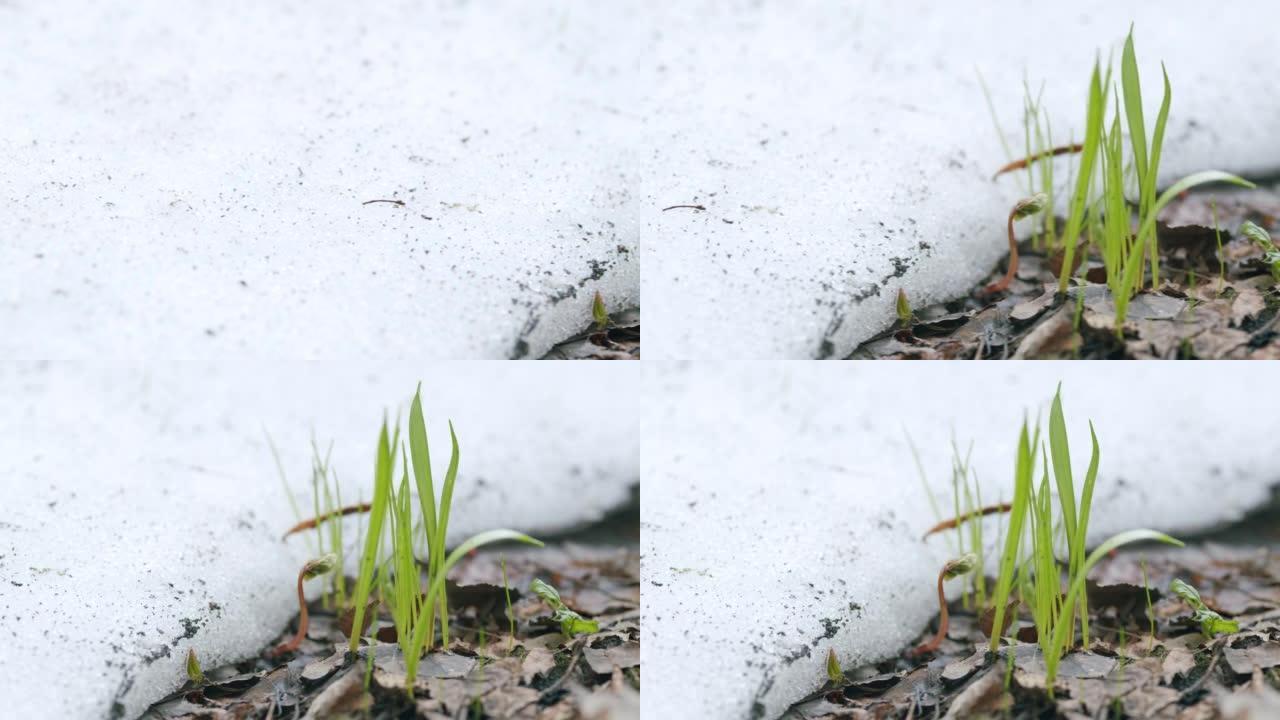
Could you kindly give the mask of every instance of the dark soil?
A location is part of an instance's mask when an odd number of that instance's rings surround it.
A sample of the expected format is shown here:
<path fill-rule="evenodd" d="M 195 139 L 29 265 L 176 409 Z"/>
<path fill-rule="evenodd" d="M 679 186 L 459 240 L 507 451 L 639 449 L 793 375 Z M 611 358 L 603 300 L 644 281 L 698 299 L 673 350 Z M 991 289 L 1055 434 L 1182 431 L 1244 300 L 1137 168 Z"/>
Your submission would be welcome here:
<path fill-rule="evenodd" d="M 1063 295 L 1057 292 L 1057 270 L 1062 264 L 1061 255 L 1042 252 L 1029 240 L 1020 244 L 1018 271 L 1007 291 L 991 296 L 982 290 L 1006 274 L 1004 262 L 976 286 L 967 298 L 915 310 L 913 320 L 863 344 L 850 357 L 856 359 L 1280 359 L 1280 287 L 1263 261 L 1263 250 L 1238 235 L 1237 228 L 1248 219 L 1280 238 L 1280 191 L 1260 190 L 1199 191 L 1180 198 L 1163 211 L 1159 235 L 1162 274 L 1160 287 L 1146 289 L 1131 301 L 1121 334 L 1116 335 L 1114 307 L 1097 253 L 1086 253 L 1084 276 Z"/>

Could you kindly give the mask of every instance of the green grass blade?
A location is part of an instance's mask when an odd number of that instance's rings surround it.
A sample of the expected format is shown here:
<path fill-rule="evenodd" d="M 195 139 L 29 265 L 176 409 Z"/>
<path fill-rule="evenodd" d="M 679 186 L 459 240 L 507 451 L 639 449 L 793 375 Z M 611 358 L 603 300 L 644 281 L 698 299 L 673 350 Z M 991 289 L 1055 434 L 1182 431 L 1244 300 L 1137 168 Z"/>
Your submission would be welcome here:
<path fill-rule="evenodd" d="M 1068 641 L 1067 631 L 1070 624 L 1068 620 L 1073 615 L 1075 600 L 1083 595 L 1087 574 L 1101 559 L 1114 550 L 1124 545 L 1142 541 L 1156 541 L 1181 547 L 1185 543 L 1166 534 L 1148 529 L 1136 529 L 1116 534 L 1105 541 L 1089 555 L 1083 564 L 1078 575 L 1072 580 L 1069 591 L 1061 609 L 1052 640 L 1052 647 L 1055 652 L 1045 654 L 1048 684 L 1052 686 L 1056 673 L 1057 662 Z"/>
<path fill-rule="evenodd" d="M 1106 104 L 1106 96 L 1102 88 L 1100 65 L 1097 60 L 1091 76 L 1086 121 L 1086 132 L 1080 159 L 1080 169 L 1072 199 L 1064 235 L 1064 260 L 1059 279 L 1059 292 L 1066 292 L 1073 264 L 1077 240 L 1083 228 L 1089 190 L 1094 172 L 1093 168 L 1098 155 Z"/>
<path fill-rule="evenodd" d="M 1007 532 L 1000 564 L 1000 570 L 993 598 L 995 612 L 993 628 L 1002 629 L 1004 622 L 1004 614 L 1011 588 L 1015 567 L 1018 562 L 1019 545 L 1022 535 L 1022 529 L 1029 502 L 1028 498 L 1034 462 L 1032 458 L 1026 422 L 1024 421 L 1021 429 L 1015 466 L 1015 485 Z M 1000 632 L 994 631 L 990 639 L 990 648 L 994 653 L 999 647 Z"/>
<path fill-rule="evenodd" d="M 1052 402 L 1049 425 L 1049 443 L 1054 475 L 1061 505 L 1068 547 L 1074 550 L 1076 537 L 1076 513 L 1075 498 L 1070 459 L 1069 447 L 1061 401 L 1061 387 L 1060 384 Z M 1072 567 L 1077 559 L 1072 556 Z"/>
<path fill-rule="evenodd" d="M 373 572 L 376 563 L 383 522 L 389 498 L 392 471 L 391 467 L 392 463 L 386 422 L 384 420 L 379 436 L 375 470 L 375 479 L 374 492 L 365 542 L 356 589 L 353 629 L 361 628 L 365 609 L 372 584 Z M 358 648 L 360 634 L 358 630 L 353 630 L 348 649 L 354 653 Z"/>
<path fill-rule="evenodd" d="M 1124 287 L 1134 291 L 1140 278 L 1141 258 L 1146 238 L 1154 238 L 1156 229 L 1156 219 L 1160 211 L 1180 194 L 1200 185 L 1222 182 L 1248 188 L 1256 188 L 1254 184 L 1235 175 L 1221 171 L 1210 170 L 1191 174 L 1181 179 L 1161 194 L 1152 207 L 1149 214 L 1144 220 L 1138 232 L 1138 241 L 1133 244 L 1125 269 Z"/>
<path fill-rule="evenodd" d="M 429 542 L 436 537 L 436 525 L 437 515 L 429 449 L 420 397 L 421 386 L 419 384 L 412 401 L 409 420 L 409 443 L 414 475 L 423 517 Z M 429 548 L 433 556 L 437 549 Z"/>
<path fill-rule="evenodd" d="M 1132 25 L 1123 48 L 1121 67 L 1121 82 L 1123 91 L 1124 105 L 1134 159 L 1134 165 L 1140 191 L 1144 194 L 1149 182 L 1154 182 L 1154 178 L 1148 179 L 1147 137 L 1145 129 L 1139 73 L 1133 41 Z M 1141 204 L 1145 206 L 1145 199 Z"/>
<path fill-rule="evenodd" d="M 1150 164 L 1147 172 L 1148 184 L 1142 187 L 1143 195 L 1141 199 L 1142 216 L 1153 211 L 1160 159 L 1167 118 L 1171 102 L 1171 86 L 1162 62 L 1162 68 L 1164 91 L 1162 103 L 1158 116 L 1151 145 Z M 1153 285 L 1159 287 L 1159 268 L 1158 249 L 1154 234 L 1152 234 L 1150 248 Z"/>
<path fill-rule="evenodd" d="M 440 565 L 443 561 L 443 554 L 447 539 L 447 530 L 454 486 L 459 466 L 460 453 L 456 435 L 451 420 L 449 426 L 451 441 L 451 459 L 447 469 L 439 505 L 439 520 L 436 526 L 437 535 L 433 555 L 434 573 L 442 572 Z M 446 646 L 449 642 L 447 596 L 443 592 L 439 598 L 439 605 L 442 630 L 442 641 Z"/>
<path fill-rule="evenodd" d="M 1100 460 L 1100 451 L 1093 425 L 1089 422 L 1092 446 L 1090 463 L 1085 476 L 1079 508 L 1079 514 L 1076 533 L 1076 544 L 1072 549 L 1072 558 L 1083 558 L 1087 540 L 1087 534 L 1092 496 Z M 1087 647 L 1089 642 L 1087 596 L 1080 596 L 1080 613 L 1083 644 Z"/>
<path fill-rule="evenodd" d="M 506 541 L 519 542 L 543 548 L 544 543 L 523 533 L 507 529 L 497 529 L 480 533 L 469 538 L 459 545 L 442 563 L 438 573 L 432 580 L 423 603 L 423 607 L 413 631 L 411 644 L 404 657 L 407 677 L 416 677 L 416 665 L 427 640 L 426 613 L 435 606 L 436 600 L 443 592 L 448 571 L 470 552 L 484 545 Z"/>

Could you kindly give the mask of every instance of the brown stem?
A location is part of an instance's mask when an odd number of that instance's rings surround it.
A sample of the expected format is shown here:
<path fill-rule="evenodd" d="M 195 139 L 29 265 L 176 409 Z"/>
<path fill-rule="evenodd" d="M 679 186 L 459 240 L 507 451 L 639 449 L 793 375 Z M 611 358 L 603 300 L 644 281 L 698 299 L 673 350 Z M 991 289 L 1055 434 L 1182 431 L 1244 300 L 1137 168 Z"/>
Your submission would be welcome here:
<path fill-rule="evenodd" d="M 299 573 L 297 583 L 297 595 L 300 608 L 300 616 L 297 633 L 293 638 L 277 645 L 267 655 L 275 657 L 296 651 L 304 639 L 309 626 L 309 616 L 304 594 L 303 584 L 306 577 L 307 568 L 305 566 Z"/>
<path fill-rule="evenodd" d="M 1019 261 L 1018 256 L 1018 250 L 1013 227 L 1017 212 L 1017 207 L 1009 214 L 1007 227 L 1010 255 L 1007 272 L 1003 278 L 985 287 L 982 292 L 986 294 L 994 294 L 1005 291 L 1011 283 L 1017 270 Z"/>
<path fill-rule="evenodd" d="M 372 507 L 371 503 L 360 503 L 341 508 L 320 516 L 302 521 L 292 527 L 282 536 L 286 538 L 295 533 L 305 530 L 315 528 L 319 523 L 332 518 L 358 513 L 371 511 Z"/>
<path fill-rule="evenodd" d="M 945 565 L 938 577 L 937 589 L 940 608 L 940 620 L 937 633 L 932 639 L 919 645 L 909 653 L 913 656 L 917 656 L 932 653 L 938 649 L 946 635 L 949 627 L 949 614 L 944 592 L 944 582 L 946 578 L 947 569 Z"/>
<path fill-rule="evenodd" d="M 995 174 L 992 179 L 994 180 L 1004 173 L 1024 168 L 1033 160 L 1038 159 L 1083 151 L 1083 144 L 1074 144 L 1056 147 L 1041 154 L 1027 157 L 1014 161 L 1000 168 Z"/>
<path fill-rule="evenodd" d="M 966 514 L 940 522 L 928 530 L 923 537 L 927 538 L 933 534 L 949 529 L 956 528 L 959 524 L 972 518 L 1011 511 L 1012 507 L 1011 503 L 1000 503 L 984 507 Z"/>

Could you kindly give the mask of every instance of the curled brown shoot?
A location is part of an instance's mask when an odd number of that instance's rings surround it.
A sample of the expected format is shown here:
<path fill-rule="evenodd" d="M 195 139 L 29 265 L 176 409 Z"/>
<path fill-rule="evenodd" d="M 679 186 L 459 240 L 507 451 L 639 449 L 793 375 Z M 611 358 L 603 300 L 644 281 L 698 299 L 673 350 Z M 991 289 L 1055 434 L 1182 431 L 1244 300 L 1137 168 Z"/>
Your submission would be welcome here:
<path fill-rule="evenodd" d="M 933 638 L 919 645 L 910 651 L 911 657 L 933 653 L 939 648 L 949 629 L 949 614 L 944 589 L 944 584 L 946 580 L 970 573 L 977 568 L 977 556 L 971 552 L 947 562 L 940 571 L 937 582 L 937 591 L 940 610 L 940 619 L 937 632 Z"/>
<path fill-rule="evenodd" d="M 1005 291 L 1011 283 L 1016 273 L 1019 261 L 1017 244 L 1013 227 L 1016 220 L 1032 216 L 1044 210 L 1049 201 L 1045 193 L 1038 193 L 1030 197 L 1020 200 L 1012 209 L 1008 217 L 1007 230 L 1010 255 L 1008 266 L 1005 276 L 1000 280 L 990 284 L 983 289 L 982 294 L 993 294 Z"/>
<path fill-rule="evenodd" d="M 297 632 L 294 637 L 277 645 L 267 653 L 269 657 L 276 657 L 296 651 L 305 637 L 309 626 L 309 616 L 304 591 L 304 584 L 305 580 L 329 573 L 337 567 L 337 556 L 331 553 L 306 563 L 299 572 L 296 589 L 300 610 L 300 615 Z"/>

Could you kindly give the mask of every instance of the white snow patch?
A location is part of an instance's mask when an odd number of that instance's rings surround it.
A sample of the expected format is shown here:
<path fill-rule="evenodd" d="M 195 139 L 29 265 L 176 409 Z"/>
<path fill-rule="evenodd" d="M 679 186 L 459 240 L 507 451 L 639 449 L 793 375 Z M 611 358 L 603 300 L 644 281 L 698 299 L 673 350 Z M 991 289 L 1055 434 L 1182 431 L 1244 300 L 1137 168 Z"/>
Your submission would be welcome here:
<path fill-rule="evenodd" d="M 1280 66 L 1271 29 L 1280 24 L 1280 4 L 1254 3 L 1236 10 L 1194 0 L 1151 2 L 1100 0 L 1049 4 L 1010 0 L 949 4 L 911 0 L 902 2 L 821 3 L 672 3 L 657 11 L 649 82 L 638 83 L 638 103 L 649 118 L 641 201 L 657 209 L 678 203 L 703 203 L 708 211 L 673 210 L 648 216 L 647 234 L 653 238 L 644 271 L 647 306 L 646 351 L 650 357 L 840 358 L 892 323 L 899 287 L 916 307 L 965 295 L 1008 253 L 1004 221 L 1024 179 L 990 177 L 1006 161 L 977 78 L 980 70 L 1016 154 L 1021 143 L 1023 78 L 1036 93 L 1042 84 L 1056 142 L 1082 138 L 1088 76 L 1096 54 L 1118 53 L 1133 20 L 1151 128 L 1160 100 L 1160 60 L 1167 64 L 1174 92 L 1161 167 L 1163 181 L 1210 167 L 1248 174 L 1280 171 L 1280 97 L 1273 88 Z"/>
<path fill-rule="evenodd" d="M 0 376 L 0 495 L 0 692 L 6 717 L 131 718 L 182 683 L 185 653 L 194 646 L 206 667 L 254 656 L 285 627 L 297 609 L 292 586 L 307 549 L 300 536 L 282 542 L 281 533 L 294 522 L 264 434 L 269 431 L 295 486 L 307 485 L 311 433 L 322 446 L 333 440 L 333 462 L 348 501 L 369 497 L 377 429 L 385 411 L 404 418 L 415 383 L 421 378 L 428 426 L 441 470 L 448 459 L 446 418 L 454 420 L 462 457 L 450 528 L 452 540 L 483 529 L 508 525 L 537 535 L 572 529 L 626 503 L 639 478 L 637 365 L 600 363 L 431 363 L 400 358 L 367 368 L 340 352 L 322 362 L 270 362 L 221 355 L 176 365 L 162 355 L 139 356 L 135 368 L 62 357 L 27 336 L 0 341 L 6 361 Z"/>
<path fill-rule="evenodd" d="M 1096 425 L 1102 454 L 1089 531 L 1093 542 L 1122 529 L 1145 526 L 1183 534 L 1235 520 L 1264 501 L 1280 477 L 1274 463 L 1274 440 L 1280 432 L 1280 418 L 1242 412 L 1239 401 L 1274 383 L 1266 365 L 1237 365 L 1208 379 L 1202 366 L 1059 363 L 1020 365 L 938 364 L 701 363 L 646 368 L 644 501 L 642 505 L 644 717 L 771 718 L 822 684 L 829 647 L 846 668 L 877 661 L 901 651 L 937 612 L 932 588 L 947 551 L 943 538 L 920 539 L 935 521 L 905 438 L 909 432 L 933 486 L 948 504 L 952 435 L 963 450 L 973 443 L 973 461 L 987 503 L 1010 497 L 1018 427 L 1025 414 L 1046 418 L 1054 387 L 1061 379 L 1075 465 L 1083 469 L 1088 457 L 1088 420 Z"/>
<path fill-rule="evenodd" d="M 627 209 L 630 167 L 618 152 L 638 124 L 623 108 L 629 85 L 619 80 L 637 42 L 616 32 L 627 20 L 622 9 L 584 4 L 574 8 L 525 3 L 295 2 L 220 4 L 150 0 L 126 3 L 40 3 L 0 3 L 0 239 L 0 326 L 9 332 L 35 327 L 78 344 L 113 338 L 145 353 L 198 342 L 207 348 L 251 348 L 304 357 L 319 357 L 339 345 L 355 345 L 370 355 L 412 346 L 416 356 L 448 359 L 539 357 L 555 343 L 587 327 L 596 290 L 614 310 L 638 306 L 640 234 Z M 405 205 L 361 204 L 372 199 L 400 199 Z"/>

